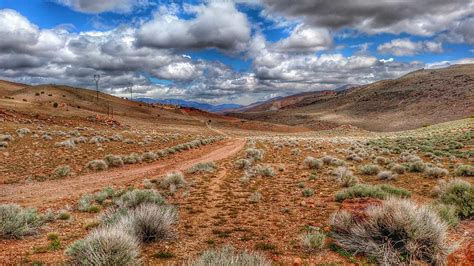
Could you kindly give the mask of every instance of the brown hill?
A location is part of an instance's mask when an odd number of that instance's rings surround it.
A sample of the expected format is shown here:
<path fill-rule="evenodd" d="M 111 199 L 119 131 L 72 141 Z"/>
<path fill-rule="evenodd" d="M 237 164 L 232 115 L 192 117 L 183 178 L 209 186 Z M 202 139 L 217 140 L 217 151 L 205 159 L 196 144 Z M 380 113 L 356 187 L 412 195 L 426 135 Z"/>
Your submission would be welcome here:
<path fill-rule="evenodd" d="M 41 85 L 33 86 L 0 80 L 0 121 L 6 117 L 15 117 L 24 121 L 28 121 L 32 119 L 40 119 L 48 123 L 65 124 L 71 124 L 98 123 L 106 125 L 124 125 L 132 127 L 139 127 L 162 126 L 171 127 L 178 126 L 185 127 L 208 128 L 210 123 L 213 127 L 226 127 L 251 130 L 258 130 L 282 132 L 294 132 L 309 131 L 310 129 L 303 127 L 290 127 L 286 125 L 276 125 L 268 123 L 245 121 L 234 117 L 211 113 L 191 108 L 183 108 L 174 105 L 150 104 L 126 99 L 99 92 L 97 100 L 95 90 L 86 89 L 60 85 Z"/>
<path fill-rule="evenodd" d="M 473 115 L 474 97 L 474 65 L 457 65 L 441 69 L 424 69 L 413 72 L 394 80 L 385 80 L 341 91 L 325 91 L 300 94 L 277 99 L 260 104 L 240 113 L 232 113 L 231 115 L 243 118 L 292 125 L 303 125 L 316 129 L 324 129 L 334 127 L 343 124 L 349 124 L 369 130 L 380 131 L 394 131 L 410 129 L 467 117 Z"/>

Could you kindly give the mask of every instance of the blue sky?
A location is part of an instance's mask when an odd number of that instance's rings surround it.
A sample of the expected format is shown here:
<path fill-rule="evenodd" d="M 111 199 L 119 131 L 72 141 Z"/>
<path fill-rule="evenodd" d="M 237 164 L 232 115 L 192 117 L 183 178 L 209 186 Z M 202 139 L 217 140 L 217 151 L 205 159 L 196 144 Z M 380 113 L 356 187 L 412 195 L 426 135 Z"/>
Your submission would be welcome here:
<path fill-rule="evenodd" d="M 0 41 L 0 78 L 30 83 L 60 83 L 91 88 L 90 76 L 96 73 L 102 74 L 101 88 L 104 92 L 126 97 L 126 84 L 133 81 L 139 96 L 161 98 L 179 98 L 214 103 L 235 102 L 245 104 L 278 96 L 306 91 L 332 89 L 348 84 L 363 84 L 389 78 L 394 78 L 420 68 L 445 66 L 458 63 L 474 63 L 474 29 L 474 4 L 468 0 L 440 1 L 390 1 L 386 3 L 369 2 L 363 7 L 349 1 L 302 1 L 290 5 L 284 0 L 226 1 L 174 1 L 126 0 L 94 1 L 90 0 L 0 0 L 0 35 L 7 39 Z"/>

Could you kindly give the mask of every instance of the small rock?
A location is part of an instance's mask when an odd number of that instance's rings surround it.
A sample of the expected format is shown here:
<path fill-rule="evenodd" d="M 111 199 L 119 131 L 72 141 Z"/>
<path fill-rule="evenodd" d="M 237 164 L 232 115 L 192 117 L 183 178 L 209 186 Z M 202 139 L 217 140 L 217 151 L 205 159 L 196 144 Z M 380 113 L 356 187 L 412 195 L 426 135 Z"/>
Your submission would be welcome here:
<path fill-rule="evenodd" d="M 301 266 L 302 264 L 302 259 L 300 258 L 295 258 L 293 261 L 293 266 Z"/>

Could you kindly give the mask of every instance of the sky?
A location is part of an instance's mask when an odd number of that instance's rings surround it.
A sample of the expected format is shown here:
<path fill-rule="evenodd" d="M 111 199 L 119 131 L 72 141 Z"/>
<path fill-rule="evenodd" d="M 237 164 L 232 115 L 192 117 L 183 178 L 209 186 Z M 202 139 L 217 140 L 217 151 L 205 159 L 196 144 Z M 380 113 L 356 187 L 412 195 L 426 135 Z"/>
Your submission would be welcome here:
<path fill-rule="evenodd" d="M 129 97 L 128 83 L 132 83 L 135 97 L 174 98 L 204 102 L 213 104 L 230 103 L 246 104 L 301 92 L 335 89 L 348 84 L 365 84 L 384 79 L 396 78 L 417 69 L 444 67 L 454 64 L 474 63 L 474 0 L 380 0 L 376 1 L 350 0 L 217 0 L 213 1 L 175 0 L 170 1 L 146 0 L 0 0 L 0 79 L 33 84 L 60 84 L 95 89 L 93 74 L 101 74 L 100 89 L 104 92 L 123 97 Z"/>

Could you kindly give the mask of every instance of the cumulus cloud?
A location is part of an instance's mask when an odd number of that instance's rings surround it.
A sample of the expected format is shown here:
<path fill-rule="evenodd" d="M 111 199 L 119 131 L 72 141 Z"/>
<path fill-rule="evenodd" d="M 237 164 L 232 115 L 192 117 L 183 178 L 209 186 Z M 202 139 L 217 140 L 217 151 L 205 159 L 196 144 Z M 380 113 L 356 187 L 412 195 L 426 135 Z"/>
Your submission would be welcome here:
<path fill-rule="evenodd" d="M 443 52 L 442 43 L 433 41 L 424 41 L 414 42 L 407 38 L 401 39 L 394 39 L 389 42 L 382 44 L 377 47 L 377 52 L 381 54 L 389 54 L 397 56 L 410 56 L 425 52 L 434 53 L 439 53 Z"/>
<path fill-rule="evenodd" d="M 142 25 L 137 34 L 137 44 L 141 47 L 163 48 L 194 49 L 199 49 L 213 47 L 225 50 L 243 50 L 250 38 L 251 29 L 246 15 L 238 11 L 235 6 L 231 1 L 216 1 L 210 2 L 205 5 L 191 6 L 187 6 L 184 11 L 195 16 L 193 19 L 181 19 L 175 14 L 176 10 L 163 8 L 155 14 L 154 18 Z"/>
<path fill-rule="evenodd" d="M 442 39 L 443 39 L 448 42 L 457 43 L 463 43 L 474 44 L 474 17 L 472 17 L 458 22 L 452 29 L 452 30 L 445 34 L 443 34 Z"/>
<path fill-rule="evenodd" d="M 426 0 L 412 1 L 402 0 L 380 1 L 337 1 L 315 0 L 304 0 L 295 2 L 289 5 L 287 0 L 264 0 L 264 5 L 274 12 L 296 18 L 301 18 L 308 23 L 320 27 L 326 27 L 334 29 L 351 28 L 357 29 L 365 33 L 374 34 L 384 32 L 398 34 L 404 32 L 416 35 L 420 35 L 427 36 L 450 28 L 456 22 L 470 15 L 474 14 L 474 3 L 470 0 L 453 0 L 449 1 L 441 0 Z"/>
<path fill-rule="evenodd" d="M 130 13 L 133 9 L 146 6 L 150 4 L 148 0 L 108 0 L 104 1 L 92 0 L 56 0 L 57 3 L 67 6 L 71 8 L 76 11 L 86 13 L 94 14 L 106 12 L 123 13 Z"/>
<path fill-rule="evenodd" d="M 37 26 L 29 22 L 29 20 L 14 10 L 8 9 L 0 10 L 0 36 L 2 36 L 0 39 L 0 49 L 5 50 L 14 50 L 25 45 L 33 44 L 37 42 L 39 35 L 39 31 Z"/>
<path fill-rule="evenodd" d="M 294 28 L 289 37 L 284 39 L 280 41 L 275 44 L 276 48 L 283 51 L 296 52 L 313 52 L 328 49 L 332 44 L 332 39 L 331 35 L 327 29 L 323 28 L 319 28 L 309 27 L 303 24 L 300 24 Z"/>
<path fill-rule="evenodd" d="M 202 70 L 191 62 L 176 62 L 162 67 L 155 72 L 153 72 L 156 76 L 163 79 L 174 80 L 190 80 L 194 79 L 200 75 L 202 75 Z"/>

